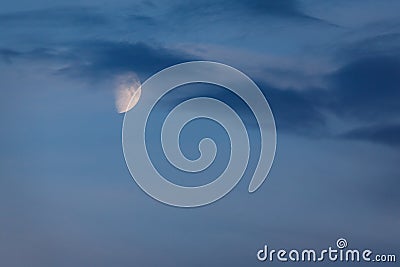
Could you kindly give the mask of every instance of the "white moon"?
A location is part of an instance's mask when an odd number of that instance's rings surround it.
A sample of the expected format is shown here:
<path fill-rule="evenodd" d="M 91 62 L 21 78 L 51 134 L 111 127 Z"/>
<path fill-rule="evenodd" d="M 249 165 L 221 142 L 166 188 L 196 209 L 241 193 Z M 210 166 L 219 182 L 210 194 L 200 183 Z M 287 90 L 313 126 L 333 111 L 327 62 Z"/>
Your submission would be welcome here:
<path fill-rule="evenodd" d="M 137 76 L 133 73 L 128 73 L 117 78 L 117 85 L 115 91 L 115 103 L 118 113 L 123 113 L 127 112 L 131 109 L 138 103 L 141 93 L 141 84 Z"/>

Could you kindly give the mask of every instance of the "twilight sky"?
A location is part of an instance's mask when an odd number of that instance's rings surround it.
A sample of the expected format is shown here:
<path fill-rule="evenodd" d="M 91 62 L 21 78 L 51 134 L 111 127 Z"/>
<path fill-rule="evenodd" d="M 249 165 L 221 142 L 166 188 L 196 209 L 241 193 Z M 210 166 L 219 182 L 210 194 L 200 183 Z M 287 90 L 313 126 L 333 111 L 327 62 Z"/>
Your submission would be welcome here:
<path fill-rule="evenodd" d="M 0 266 L 260 266 L 255 253 L 266 244 L 278 248 L 326 248 L 343 236 L 353 248 L 368 248 L 381 253 L 397 253 L 400 246 L 400 167 L 400 22 L 398 1 L 257 1 L 220 0 L 186 1 L 28 1 L 17 0 L 2 3 L 0 11 L 0 198 Z M 255 81 L 268 100 L 276 120 L 278 140 L 276 157 L 268 178 L 255 194 L 246 193 L 251 176 L 245 176 L 236 188 L 221 200 L 205 207 L 190 209 L 175 208 L 160 203 L 147 196 L 132 180 L 124 161 L 121 143 L 122 115 L 115 111 L 113 94 L 117 77 L 134 72 L 142 81 L 166 67 L 191 60 L 209 60 L 228 64 L 242 71 Z M 188 129 L 183 144 L 186 154 L 196 156 L 196 142 L 190 139 L 198 129 Z M 159 115 L 189 96 L 177 92 L 160 106 Z M 193 94 L 214 94 L 233 100 L 222 91 L 208 86 L 193 86 Z M 217 131 L 213 136 L 227 146 L 216 127 L 202 124 L 200 129 Z M 222 155 L 215 168 L 217 172 L 226 163 Z M 246 117 L 246 109 L 237 104 L 236 109 Z M 213 179 L 207 174 L 203 183 Z M 185 183 L 182 177 L 175 177 L 178 182 Z M 264 263 L 273 266 L 282 264 Z"/>

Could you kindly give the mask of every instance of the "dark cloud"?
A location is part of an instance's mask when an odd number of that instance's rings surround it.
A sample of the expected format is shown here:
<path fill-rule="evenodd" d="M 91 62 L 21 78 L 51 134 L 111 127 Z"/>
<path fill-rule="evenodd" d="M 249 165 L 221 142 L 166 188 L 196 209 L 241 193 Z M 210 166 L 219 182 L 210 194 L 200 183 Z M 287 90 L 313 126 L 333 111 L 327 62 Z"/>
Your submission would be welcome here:
<path fill-rule="evenodd" d="M 302 10 L 301 6 L 298 1 L 294 0 L 282 1 L 270 1 L 260 0 L 250 1 L 246 2 L 237 0 L 239 1 L 235 1 L 238 7 L 242 7 L 240 8 L 246 10 L 252 14 L 257 15 L 278 16 L 276 17 L 289 18 L 302 19 L 311 20 L 315 20 L 322 21 L 314 17 L 308 15 Z M 230 3 L 226 2 L 227 6 Z"/>
<path fill-rule="evenodd" d="M 54 8 L 49 8 L 9 13 L 0 14 L 0 28 L 20 26 L 24 26 L 31 27 L 39 25 L 43 26 L 54 27 L 64 26 L 67 25 L 85 27 L 95 25 L 103 25 L 108 23 L 107 18 L 96 9 L 88 7 L 58 7 Z"/>
<path fill-rule="evenodd" d="M 314 22 L 335 25 L 331 23 L 309 15 L 304 12 L 299 2 L 295 0 L 281 1 L 258 0 L 252 1 L 242 1 L 238 0 L 230 1 L 222 0 L 216 1 L 204 0 L 203 1 L 189 2 L 181 1 L 172 11 L 179 16 L 177 17 L 187 17 L 191 20 L 198 18 L 200 18 L 204 20 L 205 16 L 207 21 L 217 20 L 223 18 L 235 19 L 245 17 L 253 19 L 256 17 L 272 17 L 284 19 L 289 19 L 300 20 L 304 22 Z"/>
<path fill-rule="evenodd" d="M 358 59 L 344 66 L 330 76 L 329 78 L 332 83 L 332 87 L 327 104 L 332 111 L 341 116 L 345 116 L 360 119 L 364 121 L 393 118 L 399 114 L 400 110 L 398 99 L 400 99 L 400 58 L 384 56 L 377 56 L 375 57 L 369 57 Z"/>
<path fill-rule="evenodd" d="M 340 57 L 345 58 L 362 58 L 376 56 L 393 56 L 398 57 L 400 56 L 400 52 L 398 48 L 400 45 L 400 33 L 384 33 L 372 37 L 364 38 L 360 40 L 350 44 L 346 47 L 342 47 L 340 53 L 338 53 Z"/>
<path fill-rule="evenodd" d="M 276 120 L 277 129 L 301 134 L 317 136 L 323 133 L 326 122 L 322 112 L 323 108 L 319 100 L 321 93 L 317 90 L 312 90 L 304 92 L 288 90 L 283 90 L 271 87 L 262 83 L 259 83 L 260 88 L 264 93 L 270 105 Z"/>
<path fill-rule="evenodd" d="M 127 21 L 130 22 L 137 23 L 141 25 L 142 26 L 156 26 L 157 24 L 157 23 L 156 19 L 151 16 L 146 15 L 130 14 L 132 15 L 128 15 Z"/>
<path fill-rule="evenodd" d="M 338 118 L 345 123 L 350 123 L 355 120 L 360 124 L 370 125 L 374 123 L 379 125 L 372 127 L 363 127 L 342 135 L 347 138 L 365 140 L 385 144 L 396 144 L 400 141 L 398 127 L 394 122 L 398 120 L 400 113 L 400 107 L 398 99 L 400 99 L 400 58 L 392 56 L 382 55 L 361 57 L 357 56 L 324 79 L 328 82 L 328 89 L 309 89 L 301 91 L 283 90 L 271 87 L 262 83 L 259 83 L 269 101 L 277 122 L 277 126 L 284 130 L 307 135 L 322 135 L 327 137 L 331 136 L 328 129 L 326 114 L 331 114 Z M 382 121 L 388 123 L 382 126 Z"/>
<path fill-rule="evenodd" d="M 309 89 L 301 91 L 283 90 L 271 87 L 263 83 L 259 83 L 270 104 L 276 118 L 277 126 L 282 129 L 301 134 L 330 136 L 326 114 L 331 114 L 338 118 L 345 123 L 350 123 L 355 120 L 359 123 L 367 125 L 375 124 L 379 126 L 369 127 L 363 127 L 343 135 L 343 137 L 354 139 L 360 139 L 385 144 L 398 144 L 400 137 L 399 129 L 394 122 L 398 120 L 400 113 L 400 58 L 382 55 L 373 57 L 361 57 L 355 56 L 356 59 L 349 62 L 325 78 L 328 84 L 328 89 Z M 389 123 L 382 125 L 382 121 Z"/>
<path fill-rule="evenodd" d="M 342 60 L 348 61 L 344 65 L 331 74 L 326 77 L 329 85 L 329 89 L 323 99 L 323 104 L 330 112 L 346 122 L 356 121 L 362 125 L 366 125 L 340 135 L 341 138 L 362 140 L 377 143 L 396 146 L 400 144 L 400 131 L 398 120 L 400 113 L 400 106 L 398 100 L 400 97 L 400 55 L 397 48 L 400 44 L 400 35 L 396 33 L 384 33 L 355 41 L 342 47 L 337 55 Z"/>
<path fill-rule="evenodd" d="M 180 51 L 169 49 L 159 46 L 153 46 L 143 43 L 114 42 L 94 41 L 95 42 L 84 43 L 73 49 L 73 53 L 80 56 L 80 60 L 73 63 L 69 66 L 59 70 L 59 73 L 71 75 L 79 77 L 83 75 L 89 78 L 93 77 L 98 78 L 107 75 L 119 74 L 128 71 L 134 71 L 143 79 L 169 66 L 187 61 L 194 60 L 195 58 Z"/>
<path fill-rule="evenodd" d="M 41 48 L 25 52 L 4 49 L 0 51 L 0 55 L 7 57 L 9 61 L 20 59 L 35 60 L 47 60 L 58 61 L 69 65 L 58 70 L 56 74 L 69 76 L 90 81 L 103 80 L 106 76 L 111 78 L 117 75 L 129 71 L 135 71 L 143 81 L 149 76 L 169 66 L 187 61 L 199 59 L 180 51 L 169 49 L 158 46 L 150 46 L 144 43 L 110 42 L 95 41 L 77 45 L 67 50 L 62 50 Z M 309 90 L 304 92 L 289 90 L 282 90 L 271 86 L 262 82 L 258 82 L 259 87 L 263 92 L 268 100 L 275 115 L 278 129 L 286 131 L 315 135 L 320 134 L 318 130 L 322 130 L 325 124 L 324 117 L 321 112 L 322 107 L 319 100 L 321 96 L 320 90 Z"/>
<path fill-rule="evenodd" d="M 67 50 L 61 50 L 54 48 L 50 48 L 40 47 L 42 48 L 37 48 L 27 51 L 19 51 L 11 49 L 0 49 L 0 55 L 6 63 L 11 63 L 16 60 L 41 61 L 60 61 L 64 62 L 67 60 L 74 60 L 78 58 Z"/>
<path fill-rule="evenodd" d="M 5 62 L 10 63 L 11 63 L 12 59 L 13 58 L 19 56 L 20 54 L 19 52 L 9 49 L 0 49 L 0 53 L 1 57 Z"/>
<path fill-rule="evenodd" d="M 395 121 L 400 113 L 400 106 L 397 101 L 400 97 L 400 60 L 396 56 L 378 55 L 374 57 L 363 57 L 357 56 L 325 78 L 329 88 L 323 89 L 310 89 L 300 91 L 279 89 L 264 82 L 257 82 L 270 104 L 276 119 L 278 130 L 311 136 L 330 136 L 326 114 L 332 114 L 349 123 L 355 119 L 361 124 L 370 125 L 374 122 L 378 124 L 384 121 L 388 123 Z M 1 57 L 8 62 L 18 59 L 60 61 L 64 67 L 58 69 L 55 73 L 92 81 L 96 81 L 129 71 L 135 71 L 142 80 L 168 66 L 192 60 L 200 59 L 179 50 L 170 49 L 160 46 L 141 43 L 93 41 L 69 45 L 69 49 L 57 49 L 43 48 L 22 52 L 9 49 L 0 50 Z M 384 127 L 375 131 L 369 128 L 361 128 L 343 135 L 346 138 L 367 140 L 387 144 L 394 142 L 390 134 L 394 128 Z"/>
<path fill-rule="evenodd" d="M 400 124 L 385 124 L 381 125 L 376 125 L 358 128 L 341 135 L 342 138 L 362 140 L 369 141 L 388 145 L 395 146 L 400 146 Z"/>
<path fill-rule="evenodd" d="M 9 62 L 16 59 L 29 60 L 51 60 L 67 64 L 67 67 L 60 68 L 56 73 L 83 79 L 92 80 L 101 80 L 105 77 L 111 77 L 129 71 L 135 72 L 143 79 L 163 69 L 172 65 L 196 59 L 196 58 L 177 50 L 169 49 L 155 45 L 154 46 L 143 43 L 115 42 L 98 41 L 87 42 L 72 45 L 67 49 L 45 48 L 34 49 L 26 52 L 22 52 L 10 49 L 0 49 L 0 55 Z"/>

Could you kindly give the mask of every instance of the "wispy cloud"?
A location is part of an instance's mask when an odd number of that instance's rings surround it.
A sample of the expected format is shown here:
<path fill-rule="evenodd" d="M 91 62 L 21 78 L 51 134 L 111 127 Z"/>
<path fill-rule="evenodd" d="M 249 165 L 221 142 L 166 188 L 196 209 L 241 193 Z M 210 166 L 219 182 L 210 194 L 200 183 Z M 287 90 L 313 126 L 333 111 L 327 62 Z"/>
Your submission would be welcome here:
<path fill-rule="evenodd" d="M 0 55 L 9 62 L 16 60 L 32 60 L 37 61 L 50 60 L 59 63 L 60 67 L 53 73 L 56 74 L 64 75 L 85 80 L 101 80 L 108 76 L 113 76 L 121 74 L 125 72 L 135 72 L 143 79 L 169 66 L 187 61 L 196 59 L 197 58 L 178 50 L 170 49 L 157 45 L 151 45 L 143 43 L 118 42 L 100 41 L 92 41 L 74 44 L 70 44 L 67 48 L 63 47 L 59 48 L 43 48 L 26 51 L 20 51 L 9 49 L 0 49 Z"/>

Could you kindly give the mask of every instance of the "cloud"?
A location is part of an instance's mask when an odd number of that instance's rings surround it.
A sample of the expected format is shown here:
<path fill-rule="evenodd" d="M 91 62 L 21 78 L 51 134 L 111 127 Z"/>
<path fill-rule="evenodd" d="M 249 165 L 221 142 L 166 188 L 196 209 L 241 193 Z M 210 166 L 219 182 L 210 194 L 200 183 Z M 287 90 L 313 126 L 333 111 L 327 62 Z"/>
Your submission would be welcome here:
<path fill-rule="evenodd" d="M 244 56 L 221 48 L 221 53 L 228 51 L 225 57 L 236 57 L 237 63 L 244 62 L 249 65 L 243 70 L 250 69 L 259 71 L 254 78 L 266 96 L 275 115 L 278 129 L 292 133 L 313 136 L 334 136 L 329 129 L 328 115 L 332 115 L 338 118 L 345 124 L 351 124 L 355 121 L 359 126 L 383 123 L 392 124 L 398 116 L 400 109 L 398 102 L 400 98 L 400 57 L 390 51 L 399 40 L 396 34 L 369 37 L 370 43 L 363 45 L 360 40 L 342 46 L 339 55 L 346 56 L 346 61 L 332 71 L 326 68 L 322 72 L 317 69 L 318 62 L 314 64 L 303 64 L 297 69 L 290 65 L 290 71 L 282 70 L 282 62 L 277 57 L 275 61 L 268 62 L 268 69 L 262 57 L 248 63 L 248 59 L 257 57 L 257 52 Z M 48 61 L 57 63 L 57 68 L 52 69 L 55 74 L 91 81 L 100 81 L 128 72 L 136 72 L 142 82 L 149 76 L 169 66 L 191 60 L 206 59 L 213 59 L 204 54 L 185 49 L 171 48 L 157 44 L 151 44 L 143 42 L 115 42 L 98 40 L 70 43 L 57 47 L 42 47 L 23 52 L 18 50 L 6 48 L 0 50 L 0 57 L 6 62 L 12 62 L 18 60 Z M 305 83 L 300 90 L 294 90 L 287 86 L 283 89 L 281 85 L 285 82 L 269 82 L 271 75 L 286 81 L 301 81 L 309 77 L 302 74 L 305 69 L 311 69 L 305 73 L 315 74 L 314 77 L 323 88 L 312 87 L 312 83 Z M 360 134 L 349 134 L 348 138 L 374 141 Z M 357 53 L 353 52 L 358 45 L 363 52 Z M 275 11 L 279 13 L 284 11 Z"/>
<path fill-rule="evenodd" d="M 129 22 L 131 22 L 139 24 L 142 26 L 157 26 L 157 20 L 151 16 L 146 15 L 130 14 L 132 15 L 128 15 L 127 20 Z"/>
<path fill-rule="evenodd" d="M 295 0 L 281 1 L 267 1 L 263 0 L 247 1 L 247 2 L 238 0 L 230 1 L 223 0 L 215 1 L 204 0 L 202 1 L 197 1 L 196 4 L 183 2 L 178 3 L 177 8 L 180 14 L 185 14 L 191 18 L 208 16 L 210 18 L 218 18 L 224 17 L 229 14 L 235 14 L 235 17 L 252 17 L 254 20 L 254 16 L 265 17 L 273 17 L 285 19 L 293 19 L 311 22 L 326 23 L 324 20 L 308 15 L 303 11 L 299 2 Z"/>
<path fill-rule="evenodd" d="M 299 2 L 295 0 L 283 1 L 270 1 L 260 0 L 245 2 L 238 0 L 234 2 L 236 2 L 237 6 L 248 11 L 249 13 L 253 15 L 274 16 L 283 18 L 287 18 L 304 20 L 308 20 L 316 22 L 323 22 L 323 20 L 317 18 L 312 16 L 308 15 L 303 11 Z"/>
<path fill-rule="evenodd" d="M 317 136 L 323 131 L 326 125 L 326 121 L 322 111 L 322 107 L 318 99 L 321 95 L 321 91 L 317 90 L 303 91 L 281 90 L 262 83 L 258 83 L 260 87 L 267 99 L 270 105 L 276 120 L 277 129 L 299 134 Z"/>
<path fill-rule="evenodd" d="M 103 25 L 109 23 L 105 16 L 98 12 L 98 10 L 94 8 L 86 7 L 68 6 L 70 7 L 57 7 L 15 12 L 0 14 L 0 27 L 5 28 L 19 26 L 27 26 L 31 27 L 36 25 L 37 26 L 59 27 L 61 25 L 65 26 L 66 25 L 84 27 L 96 25 Z"/>
<path fill-rule="evenodd" d="M 345 124 L 350 125 L 354 123 L 368 126 L 363 126 L 342 136 L 346 138 L 365 140 L 385 144 L 397 144 L 400 139 L 395 137 L 398 132 L 397 123 L 400 113 L 400 106 L 397 101 L 400 97 L 400 57 L 376 53 L 363 57 L 358 55 L 331 73 L 320 78 L 326 82 L 327 87 L 323 89 L 315 88 L 310 88 L 303 90 L 283 90 L 270 86 L 264 82 L 258 82 L 269 101 L 275 116 L 278 128 L 299 134 L 323 136 L 327 137 L 334 136 L 329 128 L 329 118 L 331 114 Z M 378 126 L 370 127 L 371 123 Z M 286 75 L 292 75 L 288 71 Z"/>
<path fill-rule="evenodd" d="M 357 128 L 341 135 L 340 137 L 348 139 L 358 140 L 362 140 L 394 146 L 400 146 L 400 124 L 380 124 L 376 125 Z"/>
<path fill-rule="evenodd" d="M 20 55 L 20 53 L 11 49 L 0 49 L 0 53 L 1 57 L 5 62 L 10 63 L 11 63 L 12 58 L 16 57 Z"/>
<path fill-rule="evenodd" d="M 154 46 L 143 43 L 116 42 L 98 41 L 93 41 L 78 46 L 73 49 L 73 53 L 80 55 L 81 60 L 73 63 L 69 66 L 59 70 L 59 73 L 77 76 L 84 75 L 88 77 L 100 77 L 109 74 L 111 75 L 123 73 L 127 71 L 133 71 L 137 73 L 141 79 L 153 74 L 169 66 L 191 60 L 196 59 L 177 50 L 168 49 L 160 46 Z"/>
<path fill-rule="evenodd" d="M 356 118 L 364 123 L 372 119 L 391 118 L 397 115 L 400 109 L 397 102 L 399 78 L 397 74 L 400 64 L 395 58 L 382 56 L 374 58 L 361 58 L 344 65 L 331 74 L 325 77 L 331 86 L 327 89 L 283 90 L 259 80 L 257 82 L 270 104 L 276 118 L 278 130 L 304 135 L 315 136 L 330 136 L 326 113 L 331 113 L 346 121 Z M 9 61 L 20 59 L 31 60 L 42 60 L 59 62 L 60 67 L 56 69 L 55 74 L 92 81 L 100 81 L 107 78 L 112 78 L 127 72 L 136 72 L 142 81 L 151 75 L 164 68 L 175 64 L 200 58 L 191 55 L 179 50 L 141 43 L 96 41 L 73 44 L 67 49 L 59 49 L 41 48 L 23 52 L 7 49 L 0 50 L 0 54 Z M 352 135 L 352 138 L 364 138 L 360 135 Z M 289 71 L 286 75 L 293 75 Z"/>
<path fill-rule="evenodd" d="M 67 48 L 41 48 L 23 52 L 10 49 L 0 49 L 0 55 L 9 62 L 15 60 L 32 60 L 36 61 L 49 60 L 55 62 L 59 62 L 60 67 L 54 73 L 71 77 L 89 80 L 99 80 L 132 71 L 136 72 L 142 80 L 155 73 L 163 69 L 172 65 L 196 59 L 196 58 L 181 51 L 170 49 L 155 45 L 150 45 L 142 43 L 95 41 L 84 42 L 71 45 Z"/>
<path fill-rule="evenodd" d="M 18 60 L 24 60 L 36 62 L 39 61 L 52 61 L 65 62 L 69 60 L 77 59 L 72 52 L 71 54 L 68 49 L 62 49 L 52 48 L 40 47 L 42 48 L 37 48 L 26 51 L 20 51 L 13 49 L 6 48 L 0 49 L 0 55 L 6 63 L 12 63 Z"/>
<path fill-rule="evenodd" d="M 362 58 L 374 56 L 393 56 L 398 57 L 400 56 L 400 52 L 398 48 L 400 44 L 400 33 L 383 33 L 370 37 L 366 38 L 362 38 L 342 48 L 339 54 L 342 58 L 349 58 L 347 57 L 356 58 Z"/>
<path fill-rule="evenodd" d="M 400 59 L 395 57 L 381 56 L 374 56 L 357 59 L 340 68 L 328 78 L 332 82 L 328 106 L 338 115 L 367 121 L 392 118 L 398 115 L 400 111 L 400 107 L 397 100 L 400 99 Z"/>

